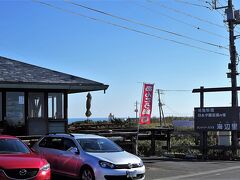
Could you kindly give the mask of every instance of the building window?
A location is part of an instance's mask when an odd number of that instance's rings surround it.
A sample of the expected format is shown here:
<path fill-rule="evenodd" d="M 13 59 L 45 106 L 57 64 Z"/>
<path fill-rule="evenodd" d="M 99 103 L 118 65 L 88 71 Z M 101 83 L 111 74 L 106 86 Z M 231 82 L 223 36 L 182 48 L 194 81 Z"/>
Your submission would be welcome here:
<path fill-rule="evenodd" d="M 25 125 L 25 117 L 24 112 L 25 114 L 24 107 L 24 93 L 22 92 L 7 92 L 6 95 L 6 120 L 8 125 L 10 126 L 17 127 L 21 127 Z"/>
<path fill-rule="evenodd" d="M 63 119 L 64 117 L 64 97 L 63 93 L 49 93 L 48 96 L 48 118 L 51 119 Z"/>
<path fill-rule="evenodd" d="M 42 93 L 29 93 L 28 106 L 29 104 L 28 111 L 28 117 L 31 118 L 43 118 L 44 116 L 44 94 Z"/>

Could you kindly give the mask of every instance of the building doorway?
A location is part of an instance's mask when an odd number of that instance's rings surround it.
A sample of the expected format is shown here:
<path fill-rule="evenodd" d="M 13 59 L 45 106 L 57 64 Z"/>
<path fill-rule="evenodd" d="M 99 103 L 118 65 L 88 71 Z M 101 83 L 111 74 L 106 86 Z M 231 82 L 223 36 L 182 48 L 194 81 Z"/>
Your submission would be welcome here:
<path fill-rule="evenodd" d="M 45 103 L 44 102 L 44 93 L 39 93 L 31 92 L 33 93 L 28 93 L 28 118 L 27 122 L 28 126 L 28 134 L 31 135 L 42 135 L 47 133 L 47 129 L 48 123 L 46 119 L 45 118 L 45 113 L 47 112 L 44 112 L 45 108 L 44 107 Z"/>

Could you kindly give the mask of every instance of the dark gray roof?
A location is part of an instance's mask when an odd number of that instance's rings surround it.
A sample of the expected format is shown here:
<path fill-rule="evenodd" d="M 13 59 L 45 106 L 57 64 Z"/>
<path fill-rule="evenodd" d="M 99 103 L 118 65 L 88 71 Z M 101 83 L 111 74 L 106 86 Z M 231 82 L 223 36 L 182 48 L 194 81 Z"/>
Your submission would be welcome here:
<path fill-rule="evenodd" d="M 33 89 L 57 89 L 68 90 L 69 93 L 76 92 L 80 92 L 100 90 L 106 90 L 109 86 L 98 82 L 86 79 L 68 74 L 48 69 L 14 60 L 0 56 L 0 88 L 10 88 Z"/>

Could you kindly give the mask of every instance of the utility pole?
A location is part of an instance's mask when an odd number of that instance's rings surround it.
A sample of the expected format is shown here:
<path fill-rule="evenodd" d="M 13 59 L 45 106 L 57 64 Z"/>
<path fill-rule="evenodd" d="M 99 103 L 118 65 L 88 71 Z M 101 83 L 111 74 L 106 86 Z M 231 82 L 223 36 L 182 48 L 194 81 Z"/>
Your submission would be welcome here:
<path fill-rule="evenodd" d="M 138 118 L 138 104 L 139 104 L 136 100 L 135 105 L 135 110 L 134 110 L 136 114 L 136 118 L 137 130 L 136 141 L 135 150 L 135 154 L 138 155 L 138 139 L 140 124 Z"/>
<path fill-rule="evenodd" d="M 160 89 L 156 89 L 156 90 L 158 94 L 158 100 L 159 114 L 160 127 L 162 127 L 162 123 L 164 119 L 164 115 L 162 105 L 163 107 L 163 105 L 161 101 L 161 94 L 163 94 Z"/>
<path fill-rule="evenodd" d="M 134 110 L 136 114 L 136 123 L 138 119 L 138 104 L 139 104 L 136 100 L 135 105 L 135 110 Z"/>
<path fill-rule="evenodd" d="M 235 26 L 234 10 L 233 7 L 232 0 L 228 0 L 228 8 L 226 9 L 228 26 L 229 26 L 229 43 L 230 59 L 231 63 L 229 64 L 230 74 L 231 81 L 232 87 L 232 107 L 237 107 L 238 105 L 237 88 L 237 74 L 238 76 L 237 69 L 237 60 L 235 42 L 234 30 Z"/>
<path fill-rule="evenodd" d="M 228 68 L 230 71 L 227 75 L 228 78 L 231 78 L 231 87 L 232 107 L 234 111 L 234 118 L 235 116 L 237 122 L 239 122 L 238 111 L 238 103 L 237 84 L 237 74 L 238 76 L 237 67 L 237 54 L 235 44 L 235 39 L 238 37 L 234 35 L 234 31 L 235 25 L 240 24 L 240 15 L 239 11 L 235 11 L 234 8 L 233 4 L 233 0 L 228 0 L 228 5 L 223 7 L 217 7 L 217 0 L 214 0 L 214 3 L 215 9 L 220 9 L 225 8 L 225 13 L 226 11 L 227 18 L 226 22 L 228 23 L 229 37 L 229 45 L 230 59 L 230 63 L 228 64 Z M 237 130 L 234 130 L 230 133 L 232 133 L 232 140 L 231 138 L 232 144 L 232 151 L 234 156 L 238 155 L 237 154 L 237 147 L 238 143 Z"/>
<path fill-rule="evenodd" d="M 229 37 L 230 45 L 229 43 L 230 58 L 231 62 L 229 66 L 230 70 L 231 70 L 230 75 L 231 73 L 232 94 L 232 108 L 235 109 L 234 114 L 237 120 L 239 121 L 238 116 L 237 109 L 238 105 L 237 86 L 237 74 L 238 76 L 237 69 L 237 60 L 235 42 L 234 30 L 235 24 L 234 12 L 232 0 L 228 0 L 227 19 L 228 24 L 229 28 Z M 233 156 L 236 157 L 237 153 L 237 147 L 238 143 L 237 130 L 236 131 L 232 131 L 232 140 L 231 138 L 232 144 L 232 148 Z"/>

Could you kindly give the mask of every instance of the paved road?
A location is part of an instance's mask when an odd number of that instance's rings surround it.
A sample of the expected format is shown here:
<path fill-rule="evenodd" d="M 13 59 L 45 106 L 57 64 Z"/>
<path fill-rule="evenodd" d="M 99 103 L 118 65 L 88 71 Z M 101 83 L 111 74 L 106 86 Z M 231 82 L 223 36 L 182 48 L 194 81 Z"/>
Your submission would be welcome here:
<path fill-rule="evenodd" d="M 193 179 L 200 180 L 210 180 L 214 179 L 229 180 L 239 180 L 240 178 L 240 162 L 238 161 L 210 161 L 206 162 L 188 161 L 178 161 L 156 160 L 145 160 L 146 170 L 146 180 L 189 180 Z"/>
<path fill-rule="evenodd" d="M 240 161 L 209 161 L 205 162 L 193 161 L 165 160 L 152 158 L 145 158 L 144 161 L 146 168 L 146 180 L 215 180 L 213 179 L 220 180 L 240 180 Z M 58 180 L 63 178 L 58 176 L 54 176 L 53 180 Z M 64 178 L 64 180 L 73 180 L 68 178 Z"/>

